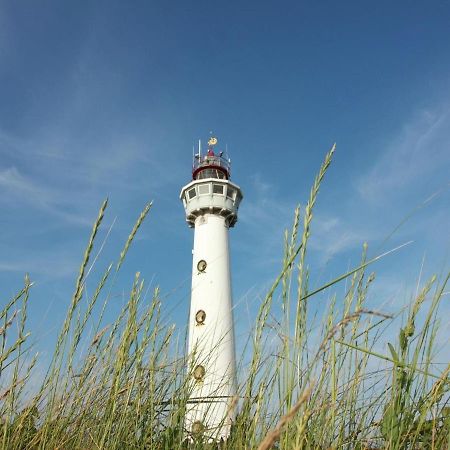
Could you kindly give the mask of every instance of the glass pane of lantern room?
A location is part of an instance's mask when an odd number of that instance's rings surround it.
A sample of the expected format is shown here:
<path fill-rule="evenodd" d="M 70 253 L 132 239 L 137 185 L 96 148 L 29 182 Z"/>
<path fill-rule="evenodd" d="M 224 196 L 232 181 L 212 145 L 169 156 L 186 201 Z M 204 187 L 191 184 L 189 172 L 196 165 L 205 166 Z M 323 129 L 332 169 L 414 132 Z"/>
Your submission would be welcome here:
<path fill-rule="evenodd" d="M 210 169 L 204 169 L 199 172 L 196 178 L 199 179 L 215 178 L 220 179 L 224 179 L 226 178 L 224 173 L 223 172 L 216 169 L 208 168 Z"/>

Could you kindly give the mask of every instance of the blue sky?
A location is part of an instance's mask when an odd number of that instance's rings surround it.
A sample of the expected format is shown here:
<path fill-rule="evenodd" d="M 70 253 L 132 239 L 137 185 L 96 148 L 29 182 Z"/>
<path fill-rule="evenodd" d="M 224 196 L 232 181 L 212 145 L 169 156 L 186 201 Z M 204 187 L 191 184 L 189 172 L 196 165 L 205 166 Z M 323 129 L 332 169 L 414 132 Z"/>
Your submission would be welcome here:
<path fill-rule="evenodd" d="M 71 294 L 90 229 L 102 200 L 108 196 L 110 204 L 99 242 L 111 231 L 97 265 L 99 273 L 118 253 L 137 216 L 149 199 L 155 204 L 127 258 L 124 271 L 115 288 L 119 306 L 137 271 L 153 286 L 161 285 L 168 318 L 184 329 L 189 302 L 192 232 L 185 224 L 182 206 L 178 198 L 180 188 L 189 181 L 193 142 L 214 130 L 222 145 L 227 144 L 233 161 L 233 179 L 245 192 L 238 223 L 231 233 L 233 284 L 240 333 L 245 334 L 251 326 L 261 296 L 281 265 L 283 232 L 290 225 L 296 204 L 305 204 L 313 179 L 327 150 L 337 141 L 336 155 L 322 187 L 315 213 L 309 257 L 312 286 L 317 286 L 357 264 L 363 242 L 368 241 L 371 256 L 412 240 L 410 245 L 373 266 L 378 275 L 371 300 L 374 306 L 395 312 L 410 299 L 424 259 L 423 277 L 449 270 L 450 76 L 450 5 L 449 1 L 422 2 L 178 2 L 58 1 L 18 2 L 0 1 L 0 281 L 3 303 L 20 288 L 25 271 L 34 282 L 29 322 L 39 347 L 44 349 L 61 322 Z"/>

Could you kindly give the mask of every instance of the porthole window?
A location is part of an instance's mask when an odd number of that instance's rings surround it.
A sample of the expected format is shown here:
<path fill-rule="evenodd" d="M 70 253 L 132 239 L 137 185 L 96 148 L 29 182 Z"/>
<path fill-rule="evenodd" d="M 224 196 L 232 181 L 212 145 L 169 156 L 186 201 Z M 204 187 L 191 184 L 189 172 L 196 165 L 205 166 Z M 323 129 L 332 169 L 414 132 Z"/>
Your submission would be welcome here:
<path fill-rule="evenodd" d="M 202 422 L 200 421 L 195 421 L 192 425 L 192 433 L 198 435 L 203 433 L 205 428 Z"/>
<path fill-rule="evenodd" d="M 200 272 L 205 272 L 207 265 L 206 261 L 204 260 L 200 260 L 197 265 L 197 270 Z"/>
<path fill-rule="evenodd" d="M 204 366 L 200 365 L 198 365 L 194 368 L 193 375 L 195 380 L 199 381 L 203 380 L 203 379 L 205 375 L 205 370 Z"/>
<path fill-rule="evenodd" d="M 191 199 L 195 197 L 196 196 L 196 192 L 195 188 L 193 188 L 188 191 L 188 195 L 189 199 Z"/>
<path fill-rule="evenodd" d="M 204 324 L 206 318 L 206 314 L 204 310 L 200 310 L 196 312 L 195 319 L 197 324 L 200 325 Z"/>

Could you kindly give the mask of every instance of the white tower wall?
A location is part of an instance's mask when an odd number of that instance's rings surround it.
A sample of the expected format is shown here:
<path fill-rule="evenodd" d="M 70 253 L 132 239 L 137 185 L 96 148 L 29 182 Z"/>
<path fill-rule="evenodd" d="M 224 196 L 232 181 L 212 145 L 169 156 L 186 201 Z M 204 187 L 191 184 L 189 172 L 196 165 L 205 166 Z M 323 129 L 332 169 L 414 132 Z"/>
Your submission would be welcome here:
<path fill-rule="evenodd" d="M 192 425 L 196 422 L 204 424 L 206 434 L 214 438 L 224 438 L 228 436 L 231 423 L 235 414 L 233 405 L 235 401 L 234 397 L 237 393 L 235 359 L 235 350 L 232 309 L 231 283 L 228 240 L 228 228 L 224 217 L 212 214 L 197 217 L 195 221 L 195 230 L 193 258 L 192 286 L 188 351 L 194 373 L 194 381 L 192 385 L 191 400 L 186 419 L 186 425 Z M 203 365 L 205 373 L 201 380 L 195 380 L 195 368 Z M 205 312 L 204 323 L 198 323 L 195 316 L 200 310 Z M 200 261 L 206 261 L 206 269 L 200 272 L 197 266 Z"/>

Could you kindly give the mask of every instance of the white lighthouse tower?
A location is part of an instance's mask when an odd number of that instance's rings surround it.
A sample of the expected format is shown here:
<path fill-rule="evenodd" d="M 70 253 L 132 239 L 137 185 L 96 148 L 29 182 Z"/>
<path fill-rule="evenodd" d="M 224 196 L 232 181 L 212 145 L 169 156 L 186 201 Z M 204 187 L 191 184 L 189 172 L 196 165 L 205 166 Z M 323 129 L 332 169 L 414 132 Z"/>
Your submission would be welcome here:
<path fill-rule="evenodd" d="M 236 398 L 237 393 L 236 368 L 228 237 L 229 228 L 233 227 L 237 220 L 237 214 L 242 195 L 241 189 L 230 181 L 230 160 L 223 157 L 223 152 L 215 152 L 218 139 L 211 137 L 208 142 L 208 150 L 206 155 L 202 154 L 200 142 L 198 152 L 194 157 L 191 182 L 182 188 L 180 196 L 185 208 L 187 224 L 194 229 L 194 238 L 191 299 L 189 321 L 188 356 L 191 382 L 185 422 L 186 432 L 191 439 L 201 435 L 208 441 L 226 439 L 230 432 L 230 427 L 235 417 Z"/>

